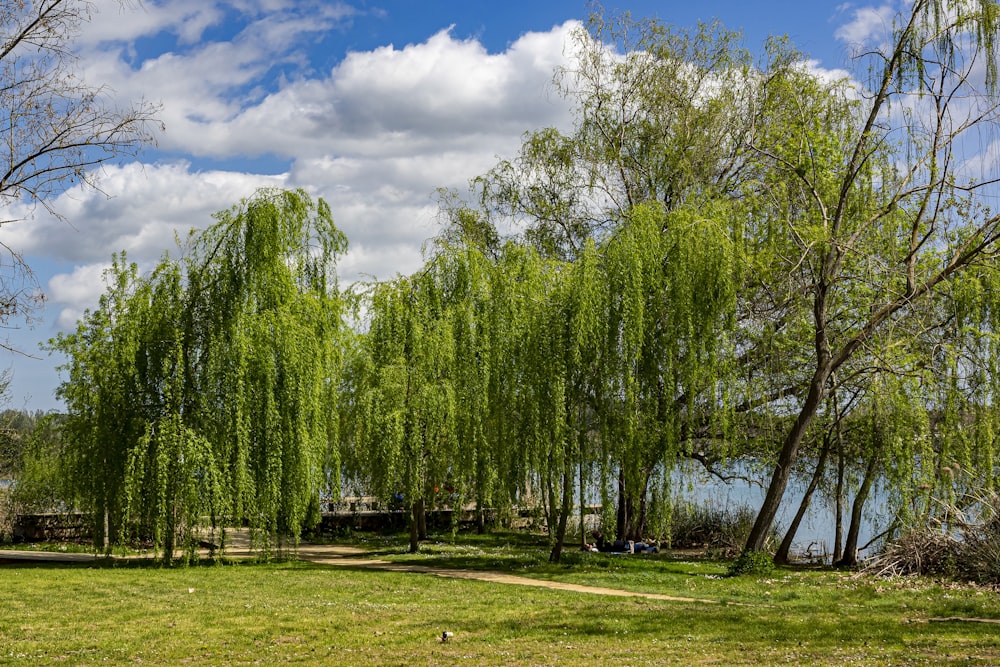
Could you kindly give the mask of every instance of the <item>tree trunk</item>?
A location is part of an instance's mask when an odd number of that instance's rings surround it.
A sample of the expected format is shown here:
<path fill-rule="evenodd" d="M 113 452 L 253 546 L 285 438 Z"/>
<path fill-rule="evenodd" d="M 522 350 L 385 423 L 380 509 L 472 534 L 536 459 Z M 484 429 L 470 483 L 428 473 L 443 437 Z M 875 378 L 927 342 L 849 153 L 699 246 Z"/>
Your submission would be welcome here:
<path fill-rule="evenodd" d="M 169 565 L 172 563 L 175 549 L 175 541 L 177 529 L 176 520 L 176 506 L 171 511 L 171 519 L 168 523 L 167 529 L 164 531 L 163 554 L 162 561 L 164 565 Z"/>
<path fill-rule="evenodd" d="M 830 373 L 829 363 L 823 363 L 817 369 L 812 379 L 806 399 L 794 424 L 785 439 L 761 508 L 748 537 L 744 552 L 763 551 L 770 532 L 777 514 L 804 436 L 815 416 L 824 396 L 826 382 Z"/>
<path fill-rule="evenodd" d="M 573 490 L 573 482 L 572 467 L 567 459 L 562 477 L 562 504 L 559 516 L 555 538 L 549 560 L 552 563 L 560 563 L 562 548 L 565 539 L 568 522 L 568 518 L 571 510 Z"/>
<path fill-rule="evenodd" d="M 415 503 L 415 514 L 418 537 L 419 540 L 427 540 L 426 507 L 424 499 L 420 498 Z"/>
<path fill-rule="evenodd" d="M 417 502 L 413 502 L 411 505 L 411 509 L 409 519 L 409 535 L 410 539 L 409 548 L 409 553 L 416 553 L 419 551 L 418 514 Z"/>
<path fill-rule="evenodd" d="M 638 509 L 633 508 L 632 516 L 634 517 L 630 527 L 628 539 L 635 541 L 640 541 L 646 538 L 648 518 L 648 486 L 651 473 L 651 469 L 645 469 L 642 473 L 642 482 L 638 496 Z"/>
<path fill-rule="evenodd" d="M 842 549 L 843 539 L 843 510 L 845 475 L 845 461 L 842 441 L 838 438 L 838 472 L 835 503 L 835 541 L 833 555 L 833 562 L 837 562 L 841 560 L 843 553 Z"/>
<path fill-rule="evenodd" d="M 551 470 L 552 462 L 552 458 L 550 455 L 549 464 L 549 469 L 546 474 L 545 496 L 546 510 L 546 525 L 549 536 L 552 537 L 558 530 L 558 521 L 559 515 L 557 506 L 559 499 L 557 483 Z"/>
<path fill-rule="evenodd" d="M 866 469 L 864 478 L 855 498 L 852 508 L 850 525 L 842 556 L 834 565 L 838 567 L 855 567 L 858 563 L 857 549 L 860 527 L 864 505 L 870 493 L 879 465 L 879 455 L 877 451 L 873 455 Z"/>
<path fill-rule="evenodd" d="M 627 539 L 627 526 L 629 514 L 628 512 L 626 486 L 624 470 L 619 470 L 618 489 L 618 504 L 616 516 L 616 532 L 615 537 L 618 541 Z"/>
<path fill-rule="evenodd" d="M 774 557 L 774 563 L 779 564 L 787 564 L 790 547 L 800 524 L 811 502 L 811 498 L 823 475 L 830 448 L 830 438 L 826 437 L 824 443 L 820 457 L 809 485 L 800 503 L 798 510 L 789 527 Z"/>

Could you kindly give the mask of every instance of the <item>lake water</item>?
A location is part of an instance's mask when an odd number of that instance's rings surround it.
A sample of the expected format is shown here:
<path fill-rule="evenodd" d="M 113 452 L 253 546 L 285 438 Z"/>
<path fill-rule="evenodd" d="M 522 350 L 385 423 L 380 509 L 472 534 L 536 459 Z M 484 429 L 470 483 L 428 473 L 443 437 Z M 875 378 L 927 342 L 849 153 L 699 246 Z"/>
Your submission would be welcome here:
<path fill-rule="evenodd" d="M 706 503 L 714 508 L 733 509 L 746 506 L 757 512 L 762 504 L 766 489 L 763 484 L 770 476 L 771 470 L 762 471 L 742 470 L 738 474 L 760 482 L 734 481 L 725 482 L 706 473 L 698 463 L 692 463 L 681 466 L 674 478 L 675 497 L 697 504 Z M 808 510 L 799 527 L 791 550 L 792 554 L 830 554 L 833 550 L 835 535 L 835 504 L 829 494 L 819 489 L 814 493 Z M 889 527 L 893 517 L 884 494 L 874 487 L 865 508 L 859 534 L 858 546 L 862 547 Z M 793 478 L 786 490 L 776 521 L 781 537 L 794 517 L 810 480 Z M 853 488 L 845 500 L 843 527 L 845 538 L 850 522 L 850 504 L 853 500 Z M 861 550 L 859 557 L 870 555 Z"/>

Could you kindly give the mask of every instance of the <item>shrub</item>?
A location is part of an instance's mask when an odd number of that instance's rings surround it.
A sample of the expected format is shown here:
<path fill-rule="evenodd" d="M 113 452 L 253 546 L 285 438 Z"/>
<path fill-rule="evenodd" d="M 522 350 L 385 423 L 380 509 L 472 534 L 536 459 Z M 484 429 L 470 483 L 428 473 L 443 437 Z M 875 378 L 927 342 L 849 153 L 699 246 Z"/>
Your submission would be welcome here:
<path fill-rule="evenodd" d="M 699 504 L 676 500 L 671 512 L 670 533 L 670 545 L 676 548 L 705 547 L 731 554 L 737 552 L 744 545 L 757 515 L 752 508 L 746 505 L 720 508 L 707 503 Z M 777 528 L 774 528 L 768 541 L 777 545 Z"/>
<path fill-rule="evenodd" d="M 754 576 L 765 575 L 772 573 L 775 567 L 772 555 L 765 551 L 748 551 L 742 553 L 736 560 L 731 563 L 728 569 L 729 576 L 733 576 L 754 575 Z"/>

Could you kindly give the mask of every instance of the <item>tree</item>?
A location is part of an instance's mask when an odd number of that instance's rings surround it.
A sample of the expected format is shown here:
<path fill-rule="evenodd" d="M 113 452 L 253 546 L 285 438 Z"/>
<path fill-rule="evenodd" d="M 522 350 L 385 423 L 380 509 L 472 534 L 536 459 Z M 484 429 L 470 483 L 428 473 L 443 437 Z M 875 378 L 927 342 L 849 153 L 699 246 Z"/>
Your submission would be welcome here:
<path fill-rule="evenodd" d="M 33 414 L 19 410 L 6 409 L 0 412 L 0 478 L 12 479 L 21 462 L 29 438 L 36 421 L 42 417 L 41 413 Z M 3 387 L 0 383 L 0 395 L 3 395 Z"/>
<path fill-rule="evenodd" d="M 165 258 L 149 276 L 140 276 L 135 266 L 118 257 L 108 275 L 109 288 L 97 308 L 83 317 L 76 332 L 53 340 L 50 347 L 67 355 L 69 378 L 58 389 L 70 412 L 65 430 L 68 454 L 83 506 L 105 520 L 95 533 L 109 545 L 135 536 L 152 538 L 169 561 L 178 545 L 193 553 L 201 528 L 249 523 L 255 545 L 266 555 L 296 540 L 317 514 L 320 493 L 339 478 L 326 474 L 337 469 L 337 394 L 342 354 L 343 309 L 334 266 L 347 241 L 334 225 L 325 201 L 314 202 L 304 191 L 264 191 L 217 216 L 217 223 L 191 238 L 182 262 Z"/>
<path fill-rule="evenodd" d="M 739 279 L 738 250 L 728 219 L 738 219 L 742 212 L 725 202 L 747 177 L 746 137 L 753 129 L 755 94 L 750 57 L 736 35 L 716 25 L 702 25 L 692 31 L 675 30 L 656 21 L 636 21 L 627 16 L 609 19 L 594 15 L 588 29 L 576 33 L 574 63 L 556 73 L 557 88 L 575 105 L 576 121 L 569 134 L 550 128 L 528 134 L 516 159 L 503 161 L 476 182 L 482 210 L 494 219 L 512 218 L 523 229 L 523 239 L 545 257 L 580 263 L 588 250 L 599 255 L 600 311 L 609 324 L 594 339 L 597 347 L 582 354 L 597 355 L 578 401 L 586 403 L 591 429 L 601 444 L 602 488 L 607 489 L 609 473 L 618 487 L 618 537 L 637 537 L 644 528 L 648 482 L 659 466 L 666 481 L 677 455 L 692 455 L 709 465 L 712 460 L 696 442 L 726 429 L 724 412 L 705 395 L 722 373 L 732 372 L 721 349 L 734 344 L 718 327 L 733 314 L 733 284 Z"/>
<path fill-rule="evenodd" d="M 981 149 L 979 134 L 1000 120 L 1000 108 L 995 97 L 997 68 L 995 39 L 1000 13 L 992 1 L 949 3 L 933 0 L 918 0 L 897 19 L 887 44 L 867 50 L 862 58 L 871 65 L 872 79 L 863 86 L 852 114 L 838 123 L 837 143 L 817 143 L 817 134 L 808 124 L 816 115 L 807 98 L 794 92 L 789 102 L 801 108 L 803 122 L 780 128 L 782 141 L 755 142 L 754 149 L 769 159 L 769 169 L 802 190 L 801 207 L 786 229 L 801 246 L 789 263 L 802 268 L 800 285 L 811 313 L 805 332 L 812 344 L 809 376 L 801 385 L 794 423 L 783 439 L 765 499 L 745 548 L 749 551 L 761 549 L 776 514 L 804 438 L 828 394 L 832 377 L 857 357 L 914 340 L 908 321 L 919 320 L 918 306 L 924 301 L 946 300 L 962 274 L 994 261 L 1000 236 L 1000 218 L 991 208 L 988 200 L 997 180 L 988 166 L 971 170 L 969 163 Z M 908 369 L 893 364 L 892 370 L 903 374 Z"/>
<path fill-rule="evenodd" d="M 90 20 L 93 6 L 85 0 L 38 0 L 33 2 L 9 1 L 0 4 L 0 109 L 4 110 L 0 128 L 0 142 L 4 148 L 0 162 L 0 205 L 19 200 L 28 205 L 40 205 L 55 213 L 50 200 L 74 182 L 81 182 L 96 188 L 99 165 L 134 152 L 152 140 L 156 108 L 142 100 L 127 109 L 116 109 L 108 100 L 108 91 L 80 79 L 71 45 L 82 25 Z M 2 247 L 8 258 L 0 272 L 0 327 L 16 319 L 28 316 L 42 299 L 29 268 L 16 248 Z"/>
<path fill-rule="evenodd" d="M 653 21 L 593 18 L 589 31 L 578 32 L 576 64 L 556 78 L 578 114 L 570 134 L 547 128 L 528 135 L 519 154 L 477 181 L 483 214 L 521 224 L 524 240 L 545 256 L 580 263 L 590 246 L 609 254 L 643 207 L 659 205 L 662 243 L 644 243 L 643 249 L 658 248 L 663 278 L 649 281 L 643 296 L 610 295 L 650 319 L 613 321 L 595 395 L 602 430 L 624 423 L 633 429 L 601 434 L 625 447 L 611 463 L 628 485 L 627 470 L 646 471 L 680 453 L 709 464 L 736 455 L 774 463 L 767 495 L 745 547 L 762 550 L 802 449 L 824 442 L 824 430 L 850 419 L 860 468 L 869 481 L 888 461 L 939 460 L 959 442 L 976 454 L 964 457 L 984 480 L 992 477 L 988 384 L 969 358 L 991 369 L 995 310 L 991 295 L 1000 220 L 988 205 L 999 181 L 991 163 L 983 158 L 978 137 L 996 124 L 995 3 L 923 0 L 901 14 L 887 44 L 867 50 L 858 63 L 870 79 L 831 81 L 809 70 L 805 58 L 782 39 L 770 39 L 756 66 L 734 35 L 712 26 L 685 34 Z M 624 286 L 640 258 L 625 253 L 608 275 L 610 284 Z M 896 472 L 900 500 L 913 494 L 903 477 L 929 474 L 910 464 Z M 910 438 L 887 405 L 919 405 L 909 420 Z M 632 474 L 634 488 L 621 493 L 620 509 L 642 493 L 642 474 Z M 719 257 L 696 256 L 698 235 L 709 235 Z M 973 445 L 960 433 L 974 414 L 983 418 Z M 862 482 L 854 505 L 862 507 L 870 484 Z"/>
<path fill-rule="evenodd" d="M 479 523 L 483 528 L 485 506 L 504 501 L 502 490 L 509 438 L 502 427 L 512 416 L 498 397 L 511 390 L 501 379 L 510 360 L 504 330 L 519 318 L 504 294 L 508 279 L 501 266 L 474 243 L 472 235 L 455 227 L 440 237 L 422 269 L 412 276 L 396 278 L 374 286 L 367 302 L 369 322 L 354 389 L 357 393 L 356 446 L 366 460 L 360 475 L 386 500 L 401 493 L 407 510 L 411 536 L 410 549 L 416 551 L 426 532 L 422 529 L 424 512 L 440 493 L 455 512 L 460 512 L 468 498 L 475 498 Z M 473 223 L 457 210 L 455 223 Z"/>
<path fill-rule="evenodd" d="M 22 513 L 63 511 L 72 509 L 74 496 L 64 465 L 62 428 L 65 416 L 53 413 L 47 414 L 39 413 L 30 419 L 29 430 L 23 433 L 23 442 L 16 469 L 13 473 L 15 481 L 10 493 L 10 500 L 15 512 Z"/>
<path fill-rule="evenodd" d="M 365 341 L 365 373 L 360 388 L 359 444 L 369 461 L 368 477 L 376 492 L 387 500 L 391 497 L 401 498 L 407 511 L 411 553 L 419 550 L 420 528 L 426 503 L 431 496 L 429 487 L 442 484 L 456 446 L 456 411 L 453 372 L 455 350 L 454 341 L 444 310 L 447 306 L 432 274 L 436 268 L 432 265 L 413 278 L 400 278 L 377 285 L 369 305 L 371 322 Z"/>

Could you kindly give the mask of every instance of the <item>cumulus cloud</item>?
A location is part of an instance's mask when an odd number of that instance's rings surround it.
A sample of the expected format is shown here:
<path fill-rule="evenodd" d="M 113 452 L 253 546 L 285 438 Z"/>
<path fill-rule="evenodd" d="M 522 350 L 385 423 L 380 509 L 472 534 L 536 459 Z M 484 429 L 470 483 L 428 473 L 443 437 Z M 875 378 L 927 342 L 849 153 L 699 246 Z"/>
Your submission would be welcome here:
<path fill-rule="evenodd" d="M 870 6 L 851 8 L 847 5 L 841 5 L 838 9 L 851 12 L 852 16 L 851 20 L 838 28 L 835 32 L 835 37 L 844 42 L 850 47 L 856 49 L 866 44 L 882 44 L 886 42 L 891 34 L 894 18 L 897 12 L 895 7 L 887 3 L 877 6 Z"/>
<path fill-rule="evenodd" d="M 447 28 L 417 44 L 350 53 L 326 74 L 301 76 L 261 95 L 254 85 L 271 67 L 276 53 L 293 58 L 286 49 L 294 34 L 312 30 L 288 17 L 287 30 L 270 26 L 271 41 L 258 39 L 263 26 L 252 22 L 230 41 L 202 43 L 181 52 L 167 52 L 133 68 L 123 55 L 109 50 L 89 59 L 87 73 L 130 99 L 147 90 L 159 95 L 167 128 L 160 147 L 192 158 L 145 165 L 135 163 L 105 168 L 99 192 L 75 186 L 50 203 L 63 219 L 21 205 L 9 208 L 10 217 L 26 219 L 4 227 L 7 243 L 29 256 L 40 256 L 74 267 L 55 274 L 47 284 L 50 307 L 58 310 L 58 326 L 65 329 L 86 308 L 93 306 L 104 287 L 100 277 L 113 252 L 122 251 L 148 269 L 174 243 L 175 236 L 211 223 L 211 213 L 229 207 L 261 186 L 301 187 L 329 202 L 337 225 L 347 234 L 351 248 L 339 266 L 342 282 L 412 272 L 420 267 L 422 244 L 437 232 L 436 188 L 464 188 L 469 179 L 490 169 L 500 155 L 511 155 L 525 130 L 568 123 L 568 106 L 551 91 L 552 70 L 564 60 L 567 36 L 578 24 L 570 22 L 543 33 L 525 34 L 501 53 L 491 54 L 477 41 L 456 39 Z M 286 157 L 287 172 L 273 175 L 195 168 L 190 160 L 205 155 L 220 159 L 267 154 Z M 184 2 L 170 29 L 183 33 L 187 21 L 206 26 L 214 16 Z M 153 21 L 137 19 L 100 39 L 135 37 L 157 29 Z M 161 5 L 149 4 L 151 18 L 160 18 Z"/>
<path fill-rule="evenodd" d="M 416 154 L 451 149 L 475 141 L 482 146 L 541 125 L 559 124 L 565 119 L 565 106 L 555 99 L 550 86 L 554 67 L 561 61 L 568 32 L 577 26 L 569 22 L 546 33 L 525 35 L 501 54 L 490 54 L 476 41 L 455 39 L 447 29 L 418 44 L 350 53 L 329 74 L 319 78 L 301 78 L 283 83 L 279 89 L 258 99 L 251 84 L 280 62 L 275 50 L 260 48 L 261 41 L 249 33 L 227 43 L 206 45 L 185 54 L 164 54 L 135 71 L 121 60 L 106 56 L 89 67 L 88 76 L 111 82 L 111 87 L 133 100 L 140 95 L 162 103 L 167 132 L 160 140 L 162 148 L 204 157 L 275 155 L 290 158 L 328 155 Z M 192 71 L 205 73 L 191 78 Z"/>

